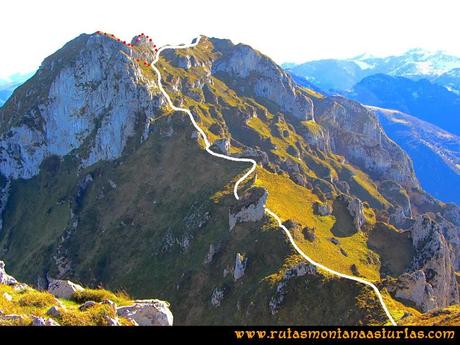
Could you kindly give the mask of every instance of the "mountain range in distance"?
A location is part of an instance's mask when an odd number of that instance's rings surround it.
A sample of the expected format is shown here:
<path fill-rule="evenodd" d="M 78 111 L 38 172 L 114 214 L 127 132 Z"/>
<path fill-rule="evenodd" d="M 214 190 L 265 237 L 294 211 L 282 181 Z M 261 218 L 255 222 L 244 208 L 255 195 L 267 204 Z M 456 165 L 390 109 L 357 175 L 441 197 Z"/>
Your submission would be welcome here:
<path fill-rule="evenodd" d="M 350 59 L 341 60 L 329 59 L 307 62 L 299 65 L 291 64 L 283 65 L 300 85 L 316 84 L 326 94 L 339 94 L 358 101 L 363 104 L 380 108 L 376 112 L 387 134 L 409 153 L 423 187 L 444 201 L 459 203 L 458 193 L 455 192 L 460 174 L 458 167 L 460 124 L 460 67 L 460 58 L 441 52 L 430 53 L 420 49 L 413 49 L 402 55 L 380 58 L 363 55 Z"/>

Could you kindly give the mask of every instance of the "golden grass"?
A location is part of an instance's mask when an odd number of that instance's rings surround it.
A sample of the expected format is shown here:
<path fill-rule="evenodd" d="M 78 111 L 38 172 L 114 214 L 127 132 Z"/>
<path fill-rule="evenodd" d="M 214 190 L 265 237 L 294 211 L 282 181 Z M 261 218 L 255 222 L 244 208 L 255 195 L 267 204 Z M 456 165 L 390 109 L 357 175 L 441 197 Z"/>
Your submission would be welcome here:
<path fill-rule="evenodd" d="M 365 234 L 359 231 L 347 237 L 339 237 L 340 245 L 335 245 L 329 239 L 334 236 L 331 230 L 336 222 L 340 223 L 345 221 L 332 216 L 319 216 L 314 214 L 312 206 L 313 202 L 318 200 L 317 196 L 307 189 L 294 183 L 288 176 L 269 173 L 262 168 L 258 168 L 256 185 L 264 187 L 268 190 L 269 194 L 267 202 L 267 207 L 276 213 L 283 221 L 290 219 L 315 230 L 316 239 L 313 243 L 305 240 L 301 231 L 294 231 L 293 236 L 296 242 L 305 253 L 316 261 L 339 272 L 352 275 L 351 265 L 355 263 L 361 276 L 373 281 L 380 280 L 379 266 L 376 254 L 367 248 L 367 238 Z M 341 254 L 340 247 L 347 252 L 348 256 Z"/>

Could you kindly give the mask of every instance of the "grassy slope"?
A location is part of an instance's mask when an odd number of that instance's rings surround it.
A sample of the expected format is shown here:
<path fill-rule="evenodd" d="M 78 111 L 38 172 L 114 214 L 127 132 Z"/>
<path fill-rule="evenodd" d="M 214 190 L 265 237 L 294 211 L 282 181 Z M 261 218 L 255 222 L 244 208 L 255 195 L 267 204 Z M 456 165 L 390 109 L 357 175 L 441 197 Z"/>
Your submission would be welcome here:
<path fill-rule="evenodd" d="M 114 310 L 107 305 L 97 305 L 84 311 L 79 310 L 80 305 L 89 300 L 99 302 L 105 299 L 110 299 L 118 305 L 129 305 L 133 303 L 125 293 L 113 293 L 109 291 L 101 289 L 87 289 L 75 295 L 70 300 L 62 299 L 57 299 L 48 292 L 38 291 L 31 288 L 27 288 L 23 290 L 16 290 L 10 286 L 0 284 L 0 309 L 5 315 L 12 314 L 22 316 L 22 319 L 14 320 L 0 320 L 0 326 L 7 325 L 30 325 L 32 321 L 32 317 L 52 318 L 62 326 L 104 326 L 108 324 L 106 317 L 114 318 L 116 316 Z M 56 316 L 50 317 L 46 313 L 50 307 L 62 305 L 65 306 L 60 308 L 61 316 L 57 317 Z M 122 325 L 131 325 L 129 321 L 123 318 L 119 318 Z M 12 297 L 11 302 L 3 297 L 5 293 Z"/>

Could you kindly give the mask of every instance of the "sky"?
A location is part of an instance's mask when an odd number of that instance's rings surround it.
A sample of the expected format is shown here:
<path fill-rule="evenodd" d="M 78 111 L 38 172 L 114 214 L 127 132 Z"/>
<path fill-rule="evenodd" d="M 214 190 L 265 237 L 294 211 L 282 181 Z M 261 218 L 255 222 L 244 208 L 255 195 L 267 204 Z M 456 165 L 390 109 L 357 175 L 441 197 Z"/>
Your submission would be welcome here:
<path fill-rule="evenodd" d="M 364 53 L 380 56 L 399 54 L 416 47 L 432 50 L 442 50 L 460 56 L 460 45 L 458 44 L 460 0 L 284 0 L 280 1 L 264 0 L 149 0 L 80 0 L 70 1 L 42 0 L 38 1 L 14 0 L 0 3 L 0 80 L 15 73 L 29 72 L 36 69 L 44 58 L 81 33 L 92 33 L 98 30 L 112 33 L 127 40 L 136 34 L 143 32 L 153 37 L 157 45 L 187 42 L 199 34 L 230 39 L 236 43 L 246 43 L 266 54 L 277 62 L 302 62 L 324 58 L 348 58 Z"/>

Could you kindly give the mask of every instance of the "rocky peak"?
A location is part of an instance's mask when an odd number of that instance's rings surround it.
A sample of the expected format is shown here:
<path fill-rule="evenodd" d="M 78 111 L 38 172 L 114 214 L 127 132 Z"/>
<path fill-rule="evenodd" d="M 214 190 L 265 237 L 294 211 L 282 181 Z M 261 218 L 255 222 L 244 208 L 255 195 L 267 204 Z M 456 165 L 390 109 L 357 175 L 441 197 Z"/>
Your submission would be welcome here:
<path fill-rule="evenodd" d="M 393 180 L 407 188 L 418 186 L 411 160 L 400 147 L 388 138 L 374 114 L 358 103 L 341 97 L 337 96 L 316 100 L 315 107 L 316 121 L 328 132 L 332 151 L 344 156 L 351 162 L 366 172 L 376 180 Z"/>
<path fill-rule="evenodd" d="M 85 143 L 89 148 L 81 154 L 82 165 L 87 166 L 104 159 L 109 160 L 119 157 L 125 146 L 128 138 L 135 133 L 136 122 L 154 114 L 164 101 L 159 92 L 151 87 L 150 82 L 144 75 L 136 59 L 139 53 L 135 49 L 102 34 L 85 35 L 75 38 L 57 52 L 44 60 L 36 75 L 26 82 L 0 110 L 1 123 L 0 150 L 0 173 L 9 178 L 29 178 L 37 174 L 42 160 L 51 155 L 63 156 L 74 150 L 78 149 Z"/>
<path fill-rule="evenodd" d="M 459 294 L 455 271 L 453 264 L 455 258 L 451 247 L 443 235 L 439 224 L 425 215 L 418 216 L 410 231 L 413 243 L 417 251 L 410 268 L 413 273 L 405 273 L 398 278 L 396 296 L 413 301 L 421 310 L 425 312 L 434 308 L 445 307 L 459 302 Z"/>
<path fill-rule="evenodd" d="M 296 86 L 289 75 L 288 75 L 274 62 L 269 58 L 249 46 L 242 44 L 235 45 L 230 41 L 213 38 L 210 39 L 220 56 L 214 62 L 212 68 L 212 74 L 221 74 L 228 84 L 238 90 L 243 94 L 248 94 L 259 98 L 262 102 L 266 101 L 273 102 L 279 106 L 284 113 L 291 114 L 295 119 L 306 120 L 310 120 L 314 118 L 313 103 L 305 91 Z"/>

